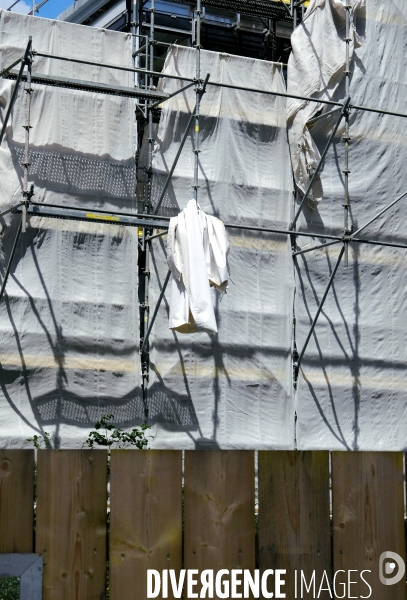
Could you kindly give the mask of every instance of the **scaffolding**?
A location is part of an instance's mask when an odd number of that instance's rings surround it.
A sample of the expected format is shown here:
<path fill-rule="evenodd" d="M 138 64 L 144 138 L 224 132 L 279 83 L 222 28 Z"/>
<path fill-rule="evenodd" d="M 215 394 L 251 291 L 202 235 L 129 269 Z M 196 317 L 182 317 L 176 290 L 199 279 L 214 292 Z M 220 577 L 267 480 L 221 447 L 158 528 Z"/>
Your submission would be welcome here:
<path fill-rule="evenodd" d="M 38 52 L 35 48 L 35 41 L 29 39 L 23 56 L 1 71 L 0 77 L 16 80 L 6 112 L 0 136 L 0 145 L 3 140 L 12 109 L 16 102 L 21 83 L 25 81 L 26 116 L 22 199 L 18 204 L 2 212 L 0 217 L 10 212 L 19 214 L 19 224 L 0 289 L 0 302 L 3 297 L 19 238 L 26 230 L 27 215 L 105 223 L 139 228 L 139 299 L 140 321 L 140 353 L 143 399 L 146 422 L 148 417 L 149 339 L 170 275 L 168 271 L 157 302 L 150 318 L 149 287 L 149 245 L 152 240 L 165 234 L 170 218 L 158 213 L 191 128 L 194 124 L 193 144 L 194 160 L 193 187 L 195 201 L 199 200 L 198 161 L 200 146 L 200 102 L 208 86 L 213 86 L 296 99 L 327 106 L 332 109 L 310 120 L 308 125 L 334 114 L 338 116 L 316 168 L 303 195 L 295 188 L 294 193 L 298 199 L 292 219 L 287 228 L 265 228 L 257 226 L 224 223 L 225 228 L 281 235 L 291 240 L 292 257 L 295 262 L 298 256 L 327 246 L 340 245 L 340 251 L 302 348 L 298 348 L 294 334 L 292 361 L 294 387 L 308 345 L 342 260 L 347 267 L 349 246 L 353 244 L 366 244 L 407 249 L 407 245 L 383 240 L 359 237 L 363 230 L 407 196 L 407 191 L 397 197 L 355 231 L 349 227 L 350 200 L 349 195 L 349 175 L 350 111 L 365 111 L 407 119 L 407 114 L 374 107 L 353 104 L 349 93 L 350 65 L 349 45 L 351 4 L 346 5 L 345 67 L 344 74 L 346 93 L 343 102 L 271 91 L 212 81 L 209 73 L 202 74 L 200 62 L 202 2 L 209 6 L 217 4 L 208 0 L 197 0 L 195 7 L 195 34 L 196 68 L 194 77 L 177 76 L 154 71 L 155 30 L 154 25 L 155 0 L 151 0 L 150 34 L 146 37 L 138 32 L 137 14 L 140 7 L 135 3 L 133 7 L 132 33 L 134 65 L 127 67 Z M 136 164 L 138 184 L 137 214 L 99 210 L 91 212 L 84 208 L 34 202 L 34 186 L 29 184 L 30 107 L 33 84 L 80 90 L 85 92 L 123 96 L 136 99 L 137 127 L 135 132 Z M 343 230 L 335 234 L 297 230 L 297 221 L 306 203 L 339 127 L 345 121 L 343 173 L 344 177 Z M 151 196 L 153 172 L 154 124 L 160 113 L 160 106 L 171 98 L 191 87 L 195 89 L 195 107 L 191 113 L 175 159 L 169 171 L 158 201 L 154 209 Z M 109 85 L 36 73 L 32 67 L 35 55 L 58 61 L 67 61 L 134 73 L 134 88 Z M 182 87 L 172 94 L 166 94 L 155 89 L 158 78 L 172 78 L 182 81 Z M 303 2 L 291 2 L 291 10 L 281 1 L 281 9 L 295 26 L 297 12 Z M 324 243 L 308 248 L 300 249 L 297 242 L 298 236 L 324 239 Z M 144 135 L 148 146 L 147 166 L 139 166 L 139 149 Z M 260 10 L 260 6 L 269 3 L 243 2 L 246 9 Z M 242 3 L 236 1 L 228 3 L 236 10 Z"/>
<path fill-rule="evenodd" d="M 251 0 L 211 0 L 203 3 L 201 23 L 201 39 L 205 47 L 221 52 L 268 60 L 285 62 L 290 50 L 290 36 L 293 20 L 300 23 L 304 10 L 304 4 L 293 0 L 261 0 L 260 2 Z M 127 1 L 125 6 L 116 5 L 116 10 L 112 10 L 105 0 L 89 0 L 76 3 L 61 14 L 60 19 L 72 22 L 119 31 L 130 32 L 134 30 L 149 37 L 152 16 L 150 0 Z M 156 3 L 153 17 L 154 23 L 154 55 L 155 71 L 160 71 L 165 58 L 166 43 L 177 43 L 181 45 L 193 46 L 196 38 L 196 16 L 194 12 L 195 0 L 161 0 Z M 143 41 L 140 46 L 146 46 Z"/>

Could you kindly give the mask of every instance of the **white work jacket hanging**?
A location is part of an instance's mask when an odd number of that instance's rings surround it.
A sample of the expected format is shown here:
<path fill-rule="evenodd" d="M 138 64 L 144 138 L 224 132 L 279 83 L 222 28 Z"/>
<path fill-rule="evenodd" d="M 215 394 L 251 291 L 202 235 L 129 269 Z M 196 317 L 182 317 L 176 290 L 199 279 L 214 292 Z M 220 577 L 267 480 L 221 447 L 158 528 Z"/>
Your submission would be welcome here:
<path fill-rule="evenodd" d="M 226 292 L 228 281 L 229 270 L 227 258 L 229 248 L 224 225 L 219 219 L 205 214 L 199 207 L 195 200 L 191 200 L 183 211 L 176 217 L 171 218 L 169 226 L 167 246 L 167 263 L 172 274 L 170 304 L 169 327 L 181 333 L 191 333 L 200 331 L 218 332 L 211 296 L 210 287 L 214 287 L 220 292 Z"/>

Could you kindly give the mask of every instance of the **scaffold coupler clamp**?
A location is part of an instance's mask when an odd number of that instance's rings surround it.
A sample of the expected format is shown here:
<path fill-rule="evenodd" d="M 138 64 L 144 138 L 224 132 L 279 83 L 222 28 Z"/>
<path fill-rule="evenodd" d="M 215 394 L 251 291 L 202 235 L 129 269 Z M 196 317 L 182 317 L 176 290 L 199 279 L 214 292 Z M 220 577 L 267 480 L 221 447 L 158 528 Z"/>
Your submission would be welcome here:
<path fill-rule="evenodd" d="M 293 380 L 294 388 L 296 388 L 297 384 L 298 377 L 299 371 L 299 361 L 298 363 L 299 355 L 297 349 L 298 348 L 294 348 L 293 353 Z"/>
<path fill-rule="evenodd" d="M 197 94 L 198 91 L 201 95 L 201 96 L 205 93 L 204 86 L 204 81 L 202 78 L 198 78 L 194 77 L 193 79 L 194 85 L 195 83 L 194 89 Z"/>
<path fill-rule="evenodd" d="M 346 244 L 352 241 L 353 225 L 353 223 L 350 228 L 350 229 L 345 230 L 343 235 L 342 237 L 342 241 Z M 347 205 L 343 204 L 344 207 Z"/>
<path fill-rule="evenodd" d="M 141 358 L 141 368 L 142 386 L 146 385 L 149 381 L 149 352 L 150 351 L 146 350 L 142 353 Z"/>
<path fill-rule="evenodd" d="M 193 78 L 193 80 L 195 84 L 195 91 L 200 93 L 201 98 L 202 97 L 204 93 L 205 95 L 207 85 L 210 77 L 210 73 L 207 73 L 207 74 L 204 80 L 201 78 Z"/>
<path fill-rule="evenodd" d="M 341 112 L 344 116 L 349 116 L 351 108 L 350 104 L 351 98 L 352 97 L 348 96 L 345 101 L 342 107 Z"/>
<path fill-rule="evenodd" d="M 293 365 L 293 380 L 294 388 L 298 387 L 297 386 L 298 377 L 299 371 L 299 366 L 298 362 L 294 362 Z"/>
<path fill-rule="evenodd" d="M 27 210 L 29 207 L 31 199 L 35 194 L 34 193 L 34 186 L 32 183 L 29 189 L 30 190 L 24 190 L 23 192 L 22 211 L 22 232 L 24 233 L 26 232 L 27 222 Z"/>

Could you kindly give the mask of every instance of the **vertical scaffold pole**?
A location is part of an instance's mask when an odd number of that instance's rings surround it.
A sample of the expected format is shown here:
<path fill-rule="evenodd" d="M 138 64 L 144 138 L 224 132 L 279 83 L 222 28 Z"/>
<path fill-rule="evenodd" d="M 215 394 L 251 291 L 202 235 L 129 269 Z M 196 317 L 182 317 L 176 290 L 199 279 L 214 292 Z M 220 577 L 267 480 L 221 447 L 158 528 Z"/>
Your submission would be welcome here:
<path fill-rule="evenodd" d="M 25 233 L 27 224 L 27 209 L 30 199 L 34 193 L 28 189 L 28 179 L 30 162 L 29 161 L 29 150 L 30 132 L 31 126 L 30 122 L 31 104 L 31 95 L 32 91 L 31 84 L 32 60 L 31 49 L 26 58 L 27 72 L 27 79 L 25 87 L 26 99 L 26 124 L 23 126 L 25 130 L 25 144 L 23 168 L 24 173 L 23 180 L 23 190 L 22 192 L 23 196 L 22 219 L 22 232 Z M 29 41 L 32 42 L 31 36 Z"/>
<path fill-rule="evenodd" d="M 144 228 L 142 240 L 142 250 L 144 254 L 144 264 L 142 270 L 142 275 L 144 282 L 143 298 L 140 298 L 141 336 L 141 350 L 142 386 L 143 402 L 146 422 L 147 422 L 149 410 L 148 409 L 147 395 L 149 376 L 149 345 L 145 341 L 149 323 L 149 296 L 150 254 L 145 242 L 145 238 L 153 233 L 148 229 Z M 146 106 L 147 110 L 148 144 L 148 154 L 146 174 L 147 181 L 146 190 L 146 196 L 144 206 L 144 213 L 150 214 L 153 212 L 152 199 L 152 186 L 153 170 L 152 166 L 153 158 L 154 141 L 153 134 L 153 112 L 149 105 L 153 104 L 153 100 L 149 100 Z M 155 25 L 155 0 L 151 0 L 150 7 L 150 27 L 148 40 L 146 40 L 146 66 L 152 73 L 154 70 L 154 47 Z M 152 74 L 148 78 L 150 90 L 154 89 L 154 80 Z"/>
<path fill-rule="evenodd" d="M 140 23 L 140 0 L 133 0 L 132 4 L 131 15 L 130 29 L 132 36 L 132 49 L 133 67 L 140 68 L 140 36 L 141 32 Z M 139 327 L 140 343 L 141 345 L 144 335 L 145 300 L 144 291 L 144 281 L 145 277 L 144 260 L 146 254 L 139 245 L 138 275 L 139 313 L 140 323 Z M 136 211 L 139 212 L 139 150 L 141 146 L 141 133 L 138 126 L 137 117 L 134 120 L 134 140 L 135 158 L 136 178 L 135 191 Z M 141 351 L 140 356 L 142 383 L 141 384 L 145 423 L 148 419 L 147 384 L 144 376 L 146 371 L 145 360 Z M 142 212 L 145 212 L 146 202 L 146 191 L 145 170 L 143 170 L 142 205 Z M 140 73 L 134 72 L 134 87 L 140 87 Z M 134 108 L 136 116 L 140 101 L 136 98 Z M 146 38 L 145 51 L 145 59 L 147 62 L 148 52 L 148 44 Z M 149 84 L 148 78 L 145 76 L 143 84 L 146 89 Z M 142 243 L 144 239 L 143 230 L 139 230 L 142 235 Z M 144 115 L 147 110 L 147 100 L 144 109 Z M 145 70 L 150 66 L 145 61 Z"/>
<path fill-rule="evenodd" d="M 201 67 L 200 63 L 201 37 L 201 17 L 202 11 L 201 4 L 201 0 L 197 0 L 196 15 L 196 85 L 195 90 L 196 94 L 195 117 L 194 148 L 193 152 L 195 153 L 194 169 L 194 198 L 197 203 L 198 201 L 199 177 L 199 155 L 200 151 L 199 147 L 200 139 L 200 102 L 202 94 Z"/>
<path fill-rule="evenodd" d="M 151 196 L 152 174 L 152 161 L 154 144 L 153 131 L 153 115 L 152 110 L 148 110 L 148 187 L 147 212 L 151 213 Z M 149 50 L 149 70 L 153 72 L 154 70 L 154 46 L 155 24 L 155 0 L 151 0 L 150 13 L 150 33 L 148 42 Z M 154 90 L 154 80 L 152 75 L 149 76 L 149 86 L 150 90 Z M 152 104 L 152 101 L 148 102 Z"/>
<path fill-rule="evenodd" d="M 130 31 L 132 35 L 132 63 L 134 68 L 137 69 L 140 67 L 140 25 L 139 15 L 140 9 L 139 4 L 139 0 L 132 0 L 130 20 Z M 134 119 L 133 123 L 134 129 L 134 148 L 135 158 L 136 178 L 134 194 L 136 203 L 136 212 L 144 212 L 144 196 L 142 200 L 142 208 L 139 209 L 139 158 L 141 145 L 140 132 L 137 120 L 137 112 L 140 107 L 140 99 L 136 98 L 134 106 Z M 134 87 L 139 89 L 141 76 L 139 72 L 134 72 Z"/>
<path fill-rule="evenodd" d="M 349 144 L 350 140 L 349 133 L 349 106 L 346 106 L 344 117 L 345 119 L 345 134 L 342 138 L 344 142 L 344 167 L 343 171 L 344 177 L 344 236 L 346 237 L 350 234 L 349 225 L 349 210 L 350 206 L 349 199 Z M 350 62 L 349 47 L 351 39 L 350 38 L 350 13 L 351 7 L 348 3 L 345 7 L 346 13 L 346 24 L 345 45 L 346 49 L 345 70 L 345 93 L 347 98 L 349 98 L 350 78 Z M 345 240 L 345 255 L 344 253 L 345 266 L 348 266 L 348 248 L 349 244 Z"/>
<path fill-rule="evenodd" d="M 297 8 L 294 0 L 291 0 L 291 11 L 293 19 L 293 30 L 296 28 L 297 24 Z"/>
<path fill-rule="evenodd" d="M 131 16 L 130 29 L 132 36 L 132 51 L 133 67 L 138 68 L 140 64 L 139 50 L 140 44 L 138 14 L 139 11 L 138 0 L 133 0 L 132 5 Z M 134 74 L 134 87 L 140 87 L 139 84 L 140 75 L 137 71 Z M 135 133 L 136 145 L 137 143 L 137 124 L 136 126 L 136 135 Z M 135 101 L 137 103 L 140 101 L 137 98 Z"/>

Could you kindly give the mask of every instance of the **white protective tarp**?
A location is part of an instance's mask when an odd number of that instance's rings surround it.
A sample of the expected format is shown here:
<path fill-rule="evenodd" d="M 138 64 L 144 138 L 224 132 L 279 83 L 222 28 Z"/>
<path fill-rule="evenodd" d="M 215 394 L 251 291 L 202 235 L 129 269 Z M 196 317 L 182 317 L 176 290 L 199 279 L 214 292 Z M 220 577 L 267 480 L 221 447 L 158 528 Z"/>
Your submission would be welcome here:
<path fill-rule="evenodd" d="M 134 423 L 145 418 L 140 397 L 139 326 L 137 287 L 137 229 L 118 226 L 35 217 L 30 219 L 27 233 L 21 235 L 4 297 L 0 305 L 0 446 L 27 446 L 25 439 L 44 430 L 51 433 L 55 444 L 81 447 L 88 431 L 102 414 L 113 413 L 118 423 Z M 35 201 L 105 210 L 134 211 L 134 103 L 130 99 L 33 84 L 30 139 L 30 181 L 35 187 Z M 131 67 L 131 39 L 128 35 L 0 11 L 0 68 L 6 67 L 23 54 L 30 34 L 35 51 Z M 25 113 L 25 93 L 21 87 L 0 151 L 0 210 L 21 201 Z M 35 57 L 32 72 L 125 86 L 134 85 L 131 74 L 109 69 Z M 3 277 L 19 217 L 9 215 L 2 219 L 1 273 Z M 0 83 L 1 122 L 10 101 L 12 82 L 2 79 Z"/>
<path fill-rule="evenodd" d="M 292 52 L 290 56 L 290 74 L 288 78 L 288 92 L 293 95 L 329 99 L 343 81 L 346 62 L 345 46 L 346 28 L 346 11 L 342 0 L 313 0 L 308 7 L 305 19 L 292 37 Z M 321 104 L 292 98 L 287 100 L 287 124 L 289 133 L 290 149 L 294 177 L 298 187 L 304 194 L 320 159 L 320 154 L 306 123 L 320 111 Z M 361 45 L 363 38 L 358 33 L 355 26 L 355 14 L 364 4 L 364 0 L 355 0 L 350 4 L 349 17 L 349 59 L 352 60 L 354 48 Z M 323 196 L 319 177 L 316 178 L 309 195 L 308 203 L 312 206 L 318 203 Z"/>
<path fill-rule="evenodd" d="M 169 289 L 165 296 L 150 338 L 151 362 L 148 402 L 150 421 L 155 423 L 153 447 L 199 448 L 208 446 L 226 448 L 294 448 L 294 413 L 292 397 L 291 344 L 292 330 L 293 270 L 289 242 L 285 236 L 228 228 L 231 278 L 227 294 L 222 297 L 213 290 L 213 300 L 218 328 L 218 334 L 198 333 L 187 335 L 173 332 L 168 329 Z M 199 203 L 203 211 L 219 218 L 224 222 L 259 227 L 287 227 L 292 203 L 292 180 L 285 121 L 285 99 L 267 95 L 209 86 L 202 100 L 199 165 Z M 285 91 L 281 65 L 213 52 L 201 51 L 202 76 L 209 72 L 212 81 L 251 87 L 263 90 Z M 154 181 L 153 200 L 157 201 L 180 144 L 190 113 L 194 109 L 195 97 L 193 87 L 163 104 L 154 153 Z M 162 215 L 175 216 L 191 200 L 194 168 L 193 135 L 191 130 L 160 211 Z M 152 313 L 168 269 L 165 256 L 165 238 L 153 240 L 150 261 L 150 304 Z M 164 69 L 167 73 L 194 77 L 196 54 L 194 49 L 175 47 L 169 52 Z M 186 84 L 175 80 L 164 80 L 163 89 L 169 93 Z"/>
<path fill-rule="evenodd" d="M 341 264 L 302 363 L 296 402 L 298 417 L 297 441 L 300 449 L 404 450 L 407 445 L 407 319 L 406 269 L 407 250 L 363 244 L 351 244 L 349 252 L 349 267 Z M 350 93 L 352 103 L 406 113 L 407 74 L 404 61 L 407 51 L 407 20 L 404 0 L 367 0 L 365 10 L 356 11 L 355 29 L 364 42 L 353 54 Z M 355 230 L 407 189 L 407 119 L 352 110 L 350 122 L 350 218 Z M 323 233 L 343 232 L 343 203 L 344 129 L 342 125 L 327 156 L 321 176 L 323 199 L 313 212 L 306 207 L 298 229 L 321 232 L 315 239 L 299 238 L 299 246 L 324 242 Z M 302 346 L 340 251 L 340 244 L 325 249 L 308 253 L 298 258 L 296 307 L 298 348 Z M 407 210 L 407 198 L 364 230 L 360 237 L 406 244 L 405 217 Z M 326 44 L 317 57 L 321 69 L 332 41 L 317 27 L 322 11 L 331 11 L 335 2 L 326 0 L 315 10 L 310 10 L 299 30 L 294 33 L 293 48 L 297 37 L 310 30 L 309 47 L 323 38 Z M 311 134 L 321 153 L 338 114 L 315 123 Z M 289 83 L 294 79 L 298 90 L 307 88 L 307 80 L 295 70 L 296 59 L 293 55 L 288 68 Z M 345 89 L 343 83 L 324 94 L 343 101 Z M 331 31 L 333 41 L 344 36 L 343 21 L 335 21 L 339 31 Z"/>

